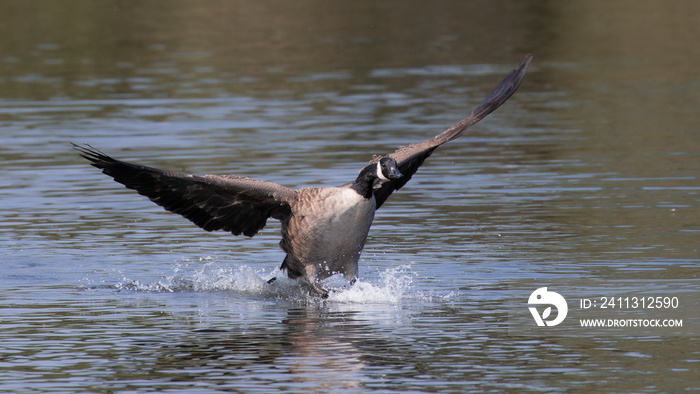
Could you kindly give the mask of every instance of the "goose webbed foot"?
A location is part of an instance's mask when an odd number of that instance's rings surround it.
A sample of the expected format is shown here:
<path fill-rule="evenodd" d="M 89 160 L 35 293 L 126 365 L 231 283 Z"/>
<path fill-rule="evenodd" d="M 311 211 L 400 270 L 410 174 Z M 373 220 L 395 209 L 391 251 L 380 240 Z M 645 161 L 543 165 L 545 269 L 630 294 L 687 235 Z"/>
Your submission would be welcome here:
<path fill-rule="evenodd" d="M 320 287 L 317 283 L 315 283 L 311 284 L 311 286 L 314 291 L 322 297 L 320 298 L 327 299 L 329 296 L 329 292 L 326 290 Z"/>

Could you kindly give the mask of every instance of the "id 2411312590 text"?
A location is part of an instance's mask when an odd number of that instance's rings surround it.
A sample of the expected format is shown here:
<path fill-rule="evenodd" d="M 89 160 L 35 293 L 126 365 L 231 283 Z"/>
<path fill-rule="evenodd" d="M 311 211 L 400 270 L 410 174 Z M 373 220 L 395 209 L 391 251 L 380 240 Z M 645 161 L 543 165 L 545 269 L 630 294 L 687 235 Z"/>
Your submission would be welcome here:
<path fill-rule="evenodd" d="M 581 309 L 599 308 L 600 309 L 677 309 L 679 306 L 679 298 L 667 296 L 646 296 L 604 297 L 584 298 L 580 299 L 579 304 Z"/>

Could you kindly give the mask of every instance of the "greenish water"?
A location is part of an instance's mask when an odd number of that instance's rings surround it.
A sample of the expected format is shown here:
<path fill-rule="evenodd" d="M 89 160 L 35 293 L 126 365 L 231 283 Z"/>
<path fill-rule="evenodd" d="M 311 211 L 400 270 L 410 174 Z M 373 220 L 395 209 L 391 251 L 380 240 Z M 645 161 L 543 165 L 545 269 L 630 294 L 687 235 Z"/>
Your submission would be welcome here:
<path fill-rule="evenodd" d="M 694 2 L 416 2 L 207 2 L 1 1 L 0 6 L 0 242 L 0 392 L 209 392 L 528 391 L 679 391 L 696 386 L 700 345 L 696 336 L 594 334 L 542 337 L 515 335 L 508 328 L 508 287 L 515 281 L 550 287 L 573 280 L 627 280 L 630 294 L 654 280 L 679 280 L 691 289 L 698 281 L 700 219 L 700 148 L 698 108 L 700 93 L 699 5 Z M 267 286 L 284 256 L 278 246 L 280 225 L 272 222 L 253 239 L 205 232 L 108 179 L 76 155 L 69 142 L 88 143 L 122 159 L 157 167 L 200 174 L 240 174 L 293 187 L 344 184 L 373 156 L 437 134 L 471 110 L 529 52 L 536 56 L 523 84 L 509 102 L 461 138 L 438 149 L 407 186 L 378 211 L 362 260 L 358 285 L 349 289 L 341 279 L 332 277 L 326 285 L 339 290 L 322 302 L 290 280 Z"/>

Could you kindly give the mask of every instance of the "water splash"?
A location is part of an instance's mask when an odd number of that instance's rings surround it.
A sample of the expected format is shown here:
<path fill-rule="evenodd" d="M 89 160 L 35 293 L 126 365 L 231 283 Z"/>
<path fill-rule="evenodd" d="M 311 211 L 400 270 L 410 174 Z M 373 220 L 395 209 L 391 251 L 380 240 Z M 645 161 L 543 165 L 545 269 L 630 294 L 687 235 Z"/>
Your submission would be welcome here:
<path fill-rule="evenodd" d="M 194 268 L 188 264 L 178 264 L 173 274 L 163 279 L 146 283 L 126 277 L 122 278 L 114 287 L 119 290 L 142 292 L 230 292 L 272 299 L 279 299 L 292 301 L 321 302 L 320 298 L 311 292 L 309 288 L 299 281 L 288 279 L 276 269 L 256 269 L 243 264 L 223 267 L 209 258 L 202 258 L 203 265 L 197 264 Z M 378 278 L 367 277 L 356 281 L 354 285 L 350 286 L 340 274 L 322 281 L 321 285 L 329 291 L 329 297 L 324 302 L 375 304 L 394 304 L 416 296 L 411 291 L 415 274 L 409 265 L 390 268 L 378 274 Z M 278 278 L 273 284 L 267 283 L 273 276 Z"/>
<path fill-rule="evenodd" d="M 351 303 L 361 303 L 365 304 L 374 303 L 398 303 L 409 295 L 415 274 L 411 270 L 409 265 L 403 265 L 398 267 L 388 269 L 379 275 L 379 281 L 374 283 L 371 279 L 358 279 L 354 285 L 339 291 L 331 291 L 328 300 L 331 301 Z"/>
<path fill-rule="evenodd" d="M 124 276 L 115 286 L 118 290 L 125 290 L 149 292 L 206 292 L 231 291 L 240 293 L 261 294 L 268 286 L 266 276 L 272 278 L 271 274 L 254 269 L 246 265 L 238 265 L 231 267 L 222 267 L 208 258 L 201 258 L 204 264 L 197 264 L 196 268 L 192 269 L 189 264 L 178 264 L 175 268 L 173 274 L 161 280 L 145 283 Z"/>

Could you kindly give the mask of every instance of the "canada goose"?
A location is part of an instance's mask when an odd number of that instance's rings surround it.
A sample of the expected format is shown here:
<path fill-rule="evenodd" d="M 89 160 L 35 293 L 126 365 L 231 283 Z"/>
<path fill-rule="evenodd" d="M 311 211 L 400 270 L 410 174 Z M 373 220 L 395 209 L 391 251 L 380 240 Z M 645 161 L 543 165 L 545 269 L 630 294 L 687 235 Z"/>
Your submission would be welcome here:
<path fill-rule="evenodd" d="M 395 152 L 384 156 L 375 156 L 353 181 L 337 187 L 309 187 L 293 190 L 277 184 L 238 176 L 192 175 L 133 164 L 114 159 L 88 145 L 83 146 L 73 145 L 91 164 L 127 187 L 136 191 L 167 210 L 181 215 L 207 231 L 222 230 L 251 237 L 264 227 L 268 218 L 279 219 L 282 224 L 280 245 L 286 255 L 280 269 L 286 270 L 289 278 L 303 278 L 320 296 L 327 297 L 328 293 L 317 282 L 339 272 L 352 284 L 356 279 L 358 274 L 358 261 L 376 211 L 394 191 L 404 186 L 426 159 L 437 147 L 462 135 L 469 127 L 482 119 L 500 106 L 515 92 L 524 77 L 531 60 L 530 54 L 503 81 L 489 96 L 466 117 L 438 135 L 422 142 L 399 147 Z"/>

